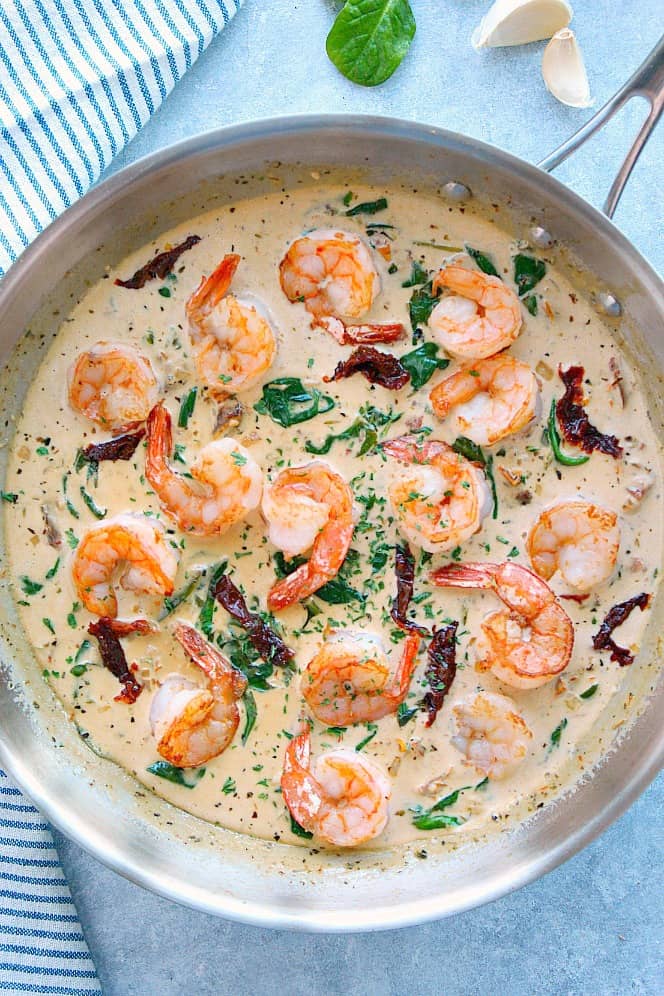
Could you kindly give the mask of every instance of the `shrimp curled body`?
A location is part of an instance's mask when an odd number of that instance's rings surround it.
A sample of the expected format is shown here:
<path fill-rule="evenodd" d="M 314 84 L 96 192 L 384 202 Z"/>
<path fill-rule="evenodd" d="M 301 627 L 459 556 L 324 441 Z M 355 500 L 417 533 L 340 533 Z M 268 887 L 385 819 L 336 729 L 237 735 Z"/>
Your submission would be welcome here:
<path fill-rule="evenodd" d="M 280 263 L 279 272 L 281 287 L 290 302 L 302 301 L 309 312 L 316 317 L 360 318 L 369 310 L 380 288 L 380 280 L 367 246 L 357 235 L 337 230 L 319 229 L 297 239 L 292 243 Z"/>
<path fill-rule="evenodd" d="M 455 747 L 465 755 L 468 761 L 490 778 L 499 779 L 511 773 L 525 757 L 532 734 L 511 699 L 501 694 L 483 692 L 474 695 L 456 705 L 454 709 L 457 731 L 451 739 Z"/>
<path fill-rule="evenodd" d="M 528 551 L 534 570 L 547 581 L 558 571 L 565 582 L 576 590 L 584 592 L 606 580 L 614 571 L 620 542 L 620 533 L 616 514 L 612 511 L 584 501 L 563 501 L 543 511 L 532 528 L 527 541 Z"/>
<path fill-rule="evenodd" d="M 274 332 L 269 322 L 254 306 L 227 293 L 240 260 L 238 254 L 227 254 L 210 276 L 202 279 L 200 285 L 187 301 L 186 310 L 190 337 L 194 348 L 194 359 L 199 378 L 216 397 L 225 397 L 251 387 L 271 366 L 275 358 L 277 346 Z"/>
<path fill-rule="evenodd" d="M 330 725 L 343 726 L 373 721 L 395 712 L 408 693 L 420 639 L 417 634 L 409 634 L 404 643 L 402 657 L 393 674 L 380 641 L 373 635 L 359 632 L 339 631 L 327 639 L 317 654 L 308 665 L 302 677 L 302 693 L 313 714 L 322 722 Z"/>
<path fill-rule="evenodd" d="M 72 565 L 72 576 L 80 599 L 86 609 L 95 614 L 115 618 L 118 610 L 117 598 L 112 585 L 120 564 L 127 565 L 119 580 L 122 587 L 133 591 L 167 595 L 172 594 L 179 558 L 167 540 L 163 527 L 157 520 L 145 516 L 123 513 L 90 527 L 77 546 Z"/>
<path fill-rule="evenodd" d="M 268 608 L 279 610 L 308 597 L 336 576 L 348 552 L 354 530 L 352 490 L 339 474 L 323 461 L 313 461 L 307 465 L 285 468 L 264 491 L 262 510 L 269 527 L 269 538 L 274 545 L 290 558 L 311 549 L 310 559 L 289 575 L 277 582 L 268 595 Z"/>
<path fill-rule="evenodd" d="M 259 466 L 244 447 L 229 436 L 211 442 L 202 447 L 190 468 L 192 480 L 174 471 L 169 462 L 172 445 L 171 418 L 167 409 L 160 403 L 151 412 L 148 421 L 148 438 L 146 462 L 146 477 L 159 498 L 164 511 L 175 520 L 182 531 L 203 535 L 219 535 L 244 518 L 259 505 L 262 491 L 262 473 Z"/>
<path fill-rule="evenodd" d="M 547 584 L 529 570 L 516 563 L 470 563 L 461 565 L 449 565 L 431 573 L 431 582 L 442 587 L 491 589 L 505 605 L 504 609 L 492 613 L 481 623 L 486 642 L 486 654 L 476 665 L 479 670 L 491 670 L 496 677 L 510 686 L 523 689 L 539 687 L 559 675 L 569 664 L 573 650 L 574 630 L 571 620 Z"/>
<path fill-rule="evenodd" d="M 286 749 L 281 785 L 284 800 L 293 818 L 304 828 L 312 832 L 323 841 L 338 847 L 353 847 L 364 843 L 378 836 L 386 826 L 389 816 L 390 783 L 385 773 L 374 763 L 354 751 L 339 749 L 320 754 L 312 764 L 310 760 L 310 736 L 307 732 L 292 738 Z"/>
<path fill-rule="evenodd" d="M 68 395 L 71 406 L 87 418 L 108 429 L 120 430 L 145 420 L 149 412 L 158 399 L 159 390 L 156 376 L 148 358 L 129 344 L 104 342 L 100 341 L 79 356 L 68 372 Z"/>
<path fill-rule="evenodd" d="M 517 295 L 498 278 L 451 263 L 439 271 L 433 281 L 433 293 L 442 288 L 448 288 L 453 293 L 443 297 L 433 310 L 428 324 L 447 352 L 454 356 L 465 359 L 480 359 L 494 355 L 512 344 L 520 334 L 522 323 L 521 309 Z"/>
<path fill-rule="evenodd" d="M 539 383 L 535 374 L 528 365 L 505 354 L 480 360 L 456 372 L 434 387 L 429 395 L 435 414 L 444 420 L 451 414 L 452 429 L 456 435 L 465 435 L 479 445 L 490 446 L 509 435 L 518 432 L 537 416 L 539 397 Z"/>
<path fill-rule="evenodd" d="M 154 696 L 150 707 L 150 722 L 153 735 L 157 740 L 157 751 L 166 760 L 179 767 L 196 767 L 221 754 L 230 744 L 238 727 L 240 718 L 237 702 L 247 688 L 247 680 L 217 649 L 212 646 L 191 626 L 181 623 L 175 629 L 175 636 L 195 663 L 208 677 L 208 689 L 201 688 L 185 677 L 175 673 L 168 675 Z"/>
<path fill-rule="evenodd" d="M 491 507 L 490 492 L 482 471 L 443 442 L 430 439 L 421 444 L 415 436 L 403 436 L 382 443 L 382 451 L 400 462 L 388 487 L 388 496 L 403 534 L 413 544 L 428 552 L 444 551 L 462 543 L 480 529 L 482 521 Z"/>

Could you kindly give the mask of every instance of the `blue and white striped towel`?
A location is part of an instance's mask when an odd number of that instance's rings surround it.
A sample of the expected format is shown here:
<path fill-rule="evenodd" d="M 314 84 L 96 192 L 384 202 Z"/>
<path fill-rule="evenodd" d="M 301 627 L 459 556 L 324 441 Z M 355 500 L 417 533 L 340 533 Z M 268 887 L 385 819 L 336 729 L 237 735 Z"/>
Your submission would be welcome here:
<path fill-rule="evenodd" d="M 87 190 L 157 108 L 183 74 L 240 7 L 243 0 L 0 0 L 0 276 L 39 232 Z M 50 833 L 39 813 L 0 771 L 0 993 L 95 994 L 101 991 Z"/>
<path fill-rule="evenodd" d="M 231 18 L 244 0 L 0 0 L 0 275 L 39 232 L 92 185 L 112 159 L 138 131 L 213 38 Z"/>

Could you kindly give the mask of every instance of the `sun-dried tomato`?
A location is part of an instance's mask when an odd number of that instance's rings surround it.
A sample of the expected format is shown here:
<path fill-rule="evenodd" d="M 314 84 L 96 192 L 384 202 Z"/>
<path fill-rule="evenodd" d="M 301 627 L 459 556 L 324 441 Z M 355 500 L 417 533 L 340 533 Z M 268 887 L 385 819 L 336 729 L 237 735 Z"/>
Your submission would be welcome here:
<path fill-rule="evenodd" d="M 125 433 L 103 442 L 90 444 L 80 451 L 82 457 L 87 463 L 97 464 L 103 461 L 127 461 L 131 459 L 145 434 L 145 428 L 140 428 L 137 432 Z"/>
<path fill-rule="evenodd" d="M 593 638 L 593 647 L 597 650 L 611 650 L 610 659 L 617 662 L 622 667 L 631 665 L 634 659 L 634 655 L 631 651 L 616 644 L 612 637 L 613 630 L 618 627 L 629 617 L 633 610 L 637 607 L 644 611 L 650 601 L 650 594 L 643 592 L 638 595 L 616 605 L 609 610 L 597 633 Z"/>
<path fill-rule="evenodd" d="M 129 622 L 122 622 L 105 616 L 89 624 L 88 633 L 97 639 L 101 658 L 104 665 L 120 682 L 123 689 L 121 693 L 115 697 L 115 701 L 120 701 L 130 704 L 134 703 L 142 691 L 143 687 L 136 679 L 129 666 L 122 646 L 119 639 L 119 635 L 127 635 L 132 632 L 139 632 L 144 633 L 152 630 L 152 625 L 145 620 L 136 620 Z"/>
<path fill-rule="evenodd" d="M 284 667 L 289 666 L 295 654 L 264 620 L 260 614 L 250 612 L 243 595 L 228 575 L 222 573 L 212 590 L 212 595 L 222 606 L 246 631 L 253 646 L 263 659 L 272 664 Z"/>
<path fill-rule="evenodd" d="M 583 388 L 583 379 L 585 371 L 582 366 L 571 366 L 565 370 L 559 365 L 558 373 L 565 386 L 565 393 L 556 405 L 556 413 L 564 439 L 569 443 L 578 446 L 587 453 L 597 450 L 618 459 L 622 455 L 623 449 L 615 436 L 602 433 L 591 423 L 583 406 L 585 399 Z"/>
<path fill-rule="evenodd" d="M 332 376 L 323 378 L 325 382 L 335 381 L 349 377 L 356 373 L 362 373 L 370 383 L 377 384 L 388 389 L 397 390 L 403 388 L 411 377 L 398 358 L 391 354 L 380 351 L 371 346 L 360 346 L 352 353 L 348 359 L 339 362 Z"/>
<path fill-rule="evenodd" d="M 428 660 L 425 676 L 430 688 L 423 698 L 422 704 L 428 715 L 426 726 L 429 727 L 433 724 L 454 680 L 456 672 L 456 635 L 458 623 L 454 622 L 444 626 L 435 632 L 428 648 Z"/>
<path fill-rule="evenodd" d="M 416 632 L 422 635 L 428 635 L 428 631 L 411 620 L 407 616 L 408 609 L 413 596 L 415 569 L 415 562 L 412 554 L 407 544 L 396 545 L 395 564 L 395 569 L 397 589 L 396 594 L 393 600 L 390 613 L 393 620 L 400 629 L 409 632 Z"/>
<path fill-rule="evenodd" d="M 202 240 L 198 235 L 190 235 L 182 242 L 171 249 L 158 254 L 140 268 L 127 280 L 115 279 L 115 285 L 130 289 L 141 289 L 148 282 L 155 278 L 163 279 L 172 271 L 180 256 Z"/>

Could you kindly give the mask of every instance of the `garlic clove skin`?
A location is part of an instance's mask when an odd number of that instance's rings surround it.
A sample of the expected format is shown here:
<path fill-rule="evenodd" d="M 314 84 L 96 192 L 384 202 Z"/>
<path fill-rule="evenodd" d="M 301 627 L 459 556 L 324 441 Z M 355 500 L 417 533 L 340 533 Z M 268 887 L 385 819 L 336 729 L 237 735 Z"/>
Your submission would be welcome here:
<path fill-rule="evenodd" d="M 544 50 L 542 61 L 542 75 L 548 91 L 558 100 L 568 106 L 579 108 L 591 107 L 592 102 L 589 83 L 582 55 L 574 33 L 570 28 L 564 28 L 554 35 Z"/>
<path fill-rule="evenodd" d="M 496 0 L 491 7 L 472 36 L 473 47 L 478 50 L 484 47 L 495 47 L 520 45 L 550 38 L 558 31 L 568 25 L 572 17 L 572 9 L 566 0 Z"/>

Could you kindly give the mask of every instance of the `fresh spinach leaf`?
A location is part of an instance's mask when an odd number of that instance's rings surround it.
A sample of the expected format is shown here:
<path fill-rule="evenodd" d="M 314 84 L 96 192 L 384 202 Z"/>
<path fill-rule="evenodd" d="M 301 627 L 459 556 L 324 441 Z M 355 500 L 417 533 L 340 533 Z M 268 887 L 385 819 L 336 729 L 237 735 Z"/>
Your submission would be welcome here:
<path fill-rule="evenodd" d="M 301 423 L 331 410 L 335 405 L 334 399 L 323 394 L 315 388 L 306 388 L 298 377 L 281 377 L 264 385 L 261 399 L 254 406 L 254 410 L 261 414 L 267 414 L 279 425 L 286 427 Z"/>
<path fill-rule="evenodd" d="M 543 261 L 524 254 L 517 254 L 514 258 L 514 281 L 517 287 L 518 295 L 522 297 L 530 292 L 543 277 L 546 273 L 546 265 Z"/>
<path fill-rule="evenodd" d="M 464 248 L 466 252 L 476 263 L 480 270 L 482 270 L 485 274 L 493 276 L 500 277 L 499 273 L 491 259 L 484 253 L 466 244 Z"/>
<path fill-rule="evenodd" d="M 430 280 L 423 286 L 416 289 L 411 296 L 408 307 L 411 324 L 414 332 L 419 327 L 427 323 L 435 306 L 438 302 L 439 298 L 438 294 L 432 296 L 432 284 Z"/>
<path fill-rule="evenodd" d="M 340 72 L 353 82 L 365 86 L 376 86 L 388 79 L 396 70 L 407 53 L 416 31 L 415 19 L 408 0 L 347 0 L 337 16 L 327 38 L 326 49 L 329 58 Z"/>
<path fill-rule="evenodd" d="M 243 696 L 243 700 L 245 708 L 245 724 L 242 733 L 241 738 L 242 746 L 246 745 L 249 737 L 255 725 L 257 717 L 257 708 L 255 698 L 251 690 L 247 689 Z"/>
<path fill-rule="evenodd" d="M 533 317 L 537 316 L 538 312 L 538 301 L 536 295 L 531 294 L 523 299 L 523 303 L 528 311 Z"/>
<path fill-rule="evenodd" d="M 289 812 L 291 832 L 295 835 L 305 839 L 310 839 L 313 837 L 313 833 L 304 829 L 294 818 Z"/>
<path fill-rule="evenodd" d="M 367 736 L 362 739 L 355 747 L 355 752 L 360 752 L 376 735 L 378 731 L 378 727 L 376 723 L 367 722 L 366 727 L 368 732 L 369 731 Z"/>
<path fill-rule="evenodd" d="M 196 402 L 198 389 L 194 386 L 188 393 L 186 397 L 182 401 L 178 417 L 178 426 L 181 428 L 187 428 L 189 420 L 193 414 Z"/>
<path fill-rule="evenodd" d="M 348 209 L 345 213 L 347 217 L 352 217 L 363 214 L 373 215 L 383 210 L 387 210 L 388 202 L 384 196 L 373 201 L 366 202 L 362 202 Z M 388 228 L 393 226 L 384 226 Z"/>
<path fill-rule="evenodd" d="M 384 412 L 372 405 L 367 404 L 360 408 L 358 416 L 350 426 L 340 434 L 329 434 L 321 444 L 316 444 L 309 440 L 305 441 L 305 450 L 311 454 L 326 455 L 335 441 L 357 439 L 362 438 L 362 442 L 356 456 L 363 456 L 375 450 L 377 446 L 381 430 L 386 430 L 388 426 L 401 418 L 401 414 L 390 411 Z"/>
<path fill-rule="evenodd" d="M 176 784 L 189 789 L 194 789 L 207 770 L 204 767 L 191 770 L 193 781 L 187 780 L 187 770 L 176 766 L 165 760 L 160 760 L 147 767 L 147 771 L 157 776 Z"/>
<path fill-rule="evenodd" d="M 569 723 L 565 716 L 551 734 L 550 743 L 550 749 L 559 746 L 562 733 Z"/>
<path fill-rule="evenodd" d="M 409 288 L 419 286 L 427 283 L 429 279 L 428 271 L 422 267 L 418 260 L 412 260 L 411 273 L 409 278 L 400 285 L 404 288 Z"/>
<path fill-rule="evenodd" d="M 439 346 L 432 342 L 425 342 L 412 351 L 399 358 L 403 367 L 408 371 L 413 389 L 417 390 L 427 383 L 436 370 L 445 370 L 451 361 L 447 358 L 438 358 Z"/>
<path fill-rule="evenodd" d="M 405 726 L 409 721 L 415 717 L 418 711 L 418 706 L 408 707 L 405 702 L 401 702 L 397 710 L 397 721 L 400 728 Z"/>

